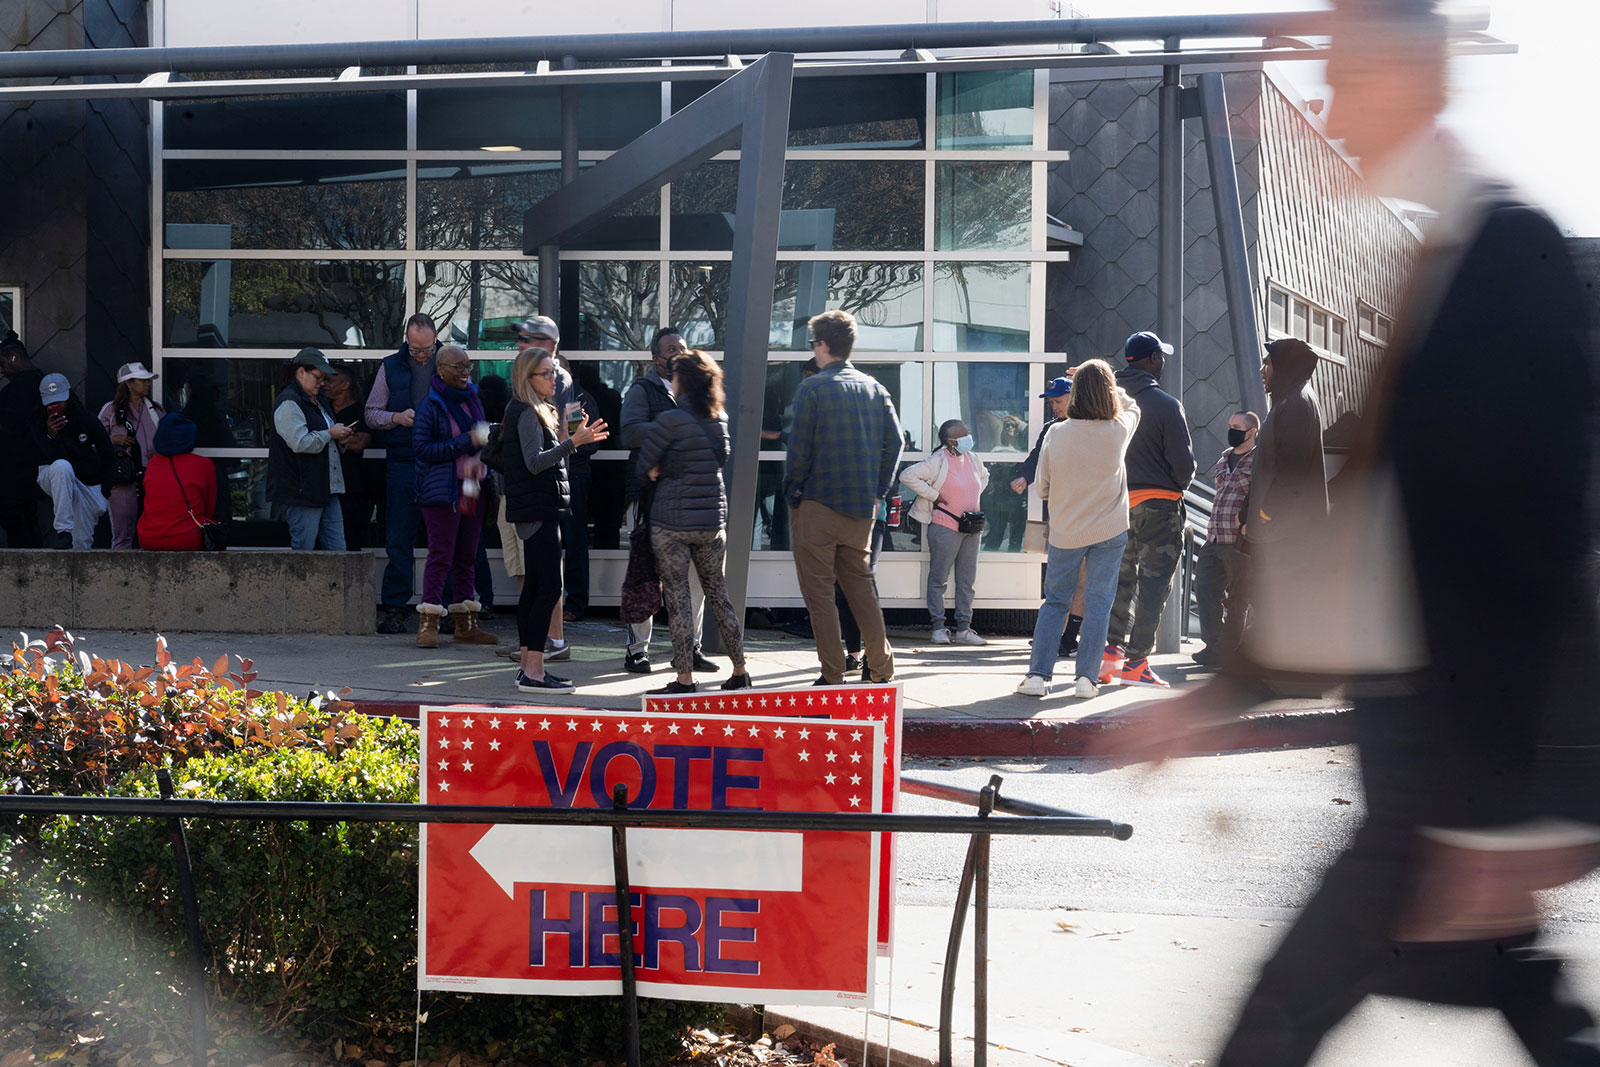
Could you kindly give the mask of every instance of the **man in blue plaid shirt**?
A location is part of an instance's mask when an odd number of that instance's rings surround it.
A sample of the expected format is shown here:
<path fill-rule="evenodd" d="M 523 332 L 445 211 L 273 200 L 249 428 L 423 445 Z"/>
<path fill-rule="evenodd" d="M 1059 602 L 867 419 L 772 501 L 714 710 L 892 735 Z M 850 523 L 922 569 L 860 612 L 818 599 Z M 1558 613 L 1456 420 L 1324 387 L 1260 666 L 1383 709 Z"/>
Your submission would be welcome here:
<path fill-rule="evenodd" d="M 801 589 L 810 617 L 822 671 L 816 685 L 843 685 L 846 670 L 839 615 L 833 601 L 836 580 L 862 632 L 864 662 L 862 681 L 881 682 L 892 680 L 894 668 L 870 561 L 870 540 L 878 505 L 894 484 L 901 447 L 901 432 L 891 397 L 881 384 L 848 363 L 856 337 L 856 322 L 850 314 L 836 309 L 811 318 L 812 349 L 820 373 L 802 382 L 795 397 L 788 445 L 785 490 L 791 509 L 791 543 Z"/>

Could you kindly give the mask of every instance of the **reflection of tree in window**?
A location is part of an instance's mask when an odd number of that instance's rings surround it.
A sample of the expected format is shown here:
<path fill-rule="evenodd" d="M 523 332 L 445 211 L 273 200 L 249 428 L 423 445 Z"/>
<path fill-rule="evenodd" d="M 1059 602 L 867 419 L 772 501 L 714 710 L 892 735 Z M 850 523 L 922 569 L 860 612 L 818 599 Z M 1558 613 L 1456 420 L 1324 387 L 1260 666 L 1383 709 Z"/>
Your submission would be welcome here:
<path fill-rule="evenodd" d="M 536 311 L 538 303 L 537 263 L 517 261 L 471 261 L 467 262 L 423 262 L 418 265 L 418 308 L 438 322 L 443 339 L 466 343 L 470 348 L 515 348 L 515 337 L 510 323 Z"/>
<path fill-rule="evenodd" d="M 653 262 L 583 262 L 580 271 L 580 315 L 578 348 L 584 350 L 645 350 L 657 326 L 659 300 L 657 267 Z"/>
<path fill-rule="evenodd" d="M 166 223 L 220 225 L 229 227 L 228 248 L 262 248 L 397 249 L 405 247 L 404 166 L 401 162 L 345 162 L 262 160 L 201 160 L 168 162 Z"/>
<path fill-rule="evenodd" d="M 230 263 L 228 344 L 237 347 L 298 347 L 309 343 L 332 348 L 387 347 L 390 338 L 397 337 L 405 313 L 400 263 L 345 261 L 250 260 Z M 166 265 L 164 292 L 168 343 L 184 343 L 172 337 L 176 320 L 190 320 L 198 331 L 211 324 L 198 323 L 202 283 L 210 263 L 199 261 L 169 261 Z"/>
<path fill-rule="evenodd" d="M 430 163 L 419 163 L 418 210 L 419 247 L 449 249 L 521 249 L 523 212 L 530 206 L 548 196 L 559 186 L 558 164 L 547 162 L 528 162 L 519 164 L 448 164 L 436 170 Z"/>
<path fill-rule="evenodd" d="M 692 347 L 721 349 L 725 343 L 725 329 L 732 267 L 726 263 L 702 264 L 672 264 L 670 278 L 670 321 L 680 329 L 686 343 Z"/>

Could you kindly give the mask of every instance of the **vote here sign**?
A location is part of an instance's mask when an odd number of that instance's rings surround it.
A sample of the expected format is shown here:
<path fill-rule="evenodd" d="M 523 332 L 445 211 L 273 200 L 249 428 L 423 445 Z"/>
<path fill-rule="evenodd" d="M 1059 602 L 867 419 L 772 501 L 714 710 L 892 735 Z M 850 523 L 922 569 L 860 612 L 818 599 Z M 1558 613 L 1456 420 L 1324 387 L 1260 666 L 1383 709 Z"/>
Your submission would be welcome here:
<path fill-rule="evenodd" d="M 631 805 L 657 810 L 852 812 L 881 810 L 883 723 L 700 713 L 688 709 L 648 713 L 454 707 L 421 710 L 422 796 L 430 803 L 610 808 L 614 785 L 626 784 Z M 627 831 L 636 977 L 642 994 L 662 998 L 803 1004 L 861 1004 L 871 996 L 879 874 L 879 834 L 791 832 L 651 828 Z M 610 828 L 573 826 L 434 824 L 423 826 L 419 946 L 419 987 L 501 993 L 614 994 L 620 993 L 620 925 L 615 902 Z"/>
<path fill-rule="evenodd" d="M 642 698 L 646 713 L 679 712 L 820 717 L 845 722 L 878 721 L 885 727 L 881 755 L 882 812 L 897 811 L 902 747 L 903 700 L 900 683 L 830 686 L 826 687 L 805 686 L 789 689 L 757 689 L 677 695 L 648 695 Z M 892 954 L 896 858 L 892 833 L 881 834 L 880 857 L 882 871 L 877 923 L 878 953 L 885 956 Z"/>

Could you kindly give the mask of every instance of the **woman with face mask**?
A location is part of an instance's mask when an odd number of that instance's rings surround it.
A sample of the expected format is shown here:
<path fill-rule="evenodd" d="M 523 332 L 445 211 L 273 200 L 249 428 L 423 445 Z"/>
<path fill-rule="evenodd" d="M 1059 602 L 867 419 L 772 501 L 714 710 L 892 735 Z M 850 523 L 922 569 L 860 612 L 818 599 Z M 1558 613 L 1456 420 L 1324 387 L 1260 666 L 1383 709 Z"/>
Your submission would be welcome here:
<path fill-rule="evenodd" d="M 899 480 L 916 495 L 909 514 L 923 524 L 930 556 L 926 595 L 934 644 L 987 645 L 987 641 L 972 630 L 973 598 L 981 531 L 961 532 L 961 517 L 967 512 L 981 512 L 980 498 L 990 478 L 986 467 L 972 455 L 975 440 L 962 419 L 944 421 L 938 431 L 939 447 L 929 458 L 904 470 Z M 944 593 L 953 567 L 956 580 L 955 629 L 953 634 L 946 624 Z"/>

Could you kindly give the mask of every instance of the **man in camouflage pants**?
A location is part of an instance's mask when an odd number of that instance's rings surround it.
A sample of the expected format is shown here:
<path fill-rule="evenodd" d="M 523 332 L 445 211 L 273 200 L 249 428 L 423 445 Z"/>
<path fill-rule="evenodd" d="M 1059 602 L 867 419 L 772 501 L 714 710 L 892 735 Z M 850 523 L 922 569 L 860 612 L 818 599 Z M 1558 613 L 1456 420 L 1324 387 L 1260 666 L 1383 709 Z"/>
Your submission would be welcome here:
<path fill-rule="evenodd" d="M 1141 331 L 1126 340 L 1124 355 L 1127 366 L 1117 374 L 1118 384 L 1138 403 L 1142 417 L 1125 456 L 1129 489 L 1129 538 L 1122 557 L 1117 595 L 1113 605 L 1100 683 L 1121 680 L 1124 684 L 1167 687 L 1147 661 L 1183 548 L 1185 516 L 1183 493 L 1195 475 L 1196 463 L 1184 409 L 1179 401 L 1159 387 L 1165 357 L 1173 350 L 1153 333 Z"/>

